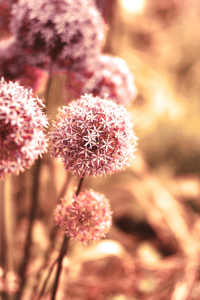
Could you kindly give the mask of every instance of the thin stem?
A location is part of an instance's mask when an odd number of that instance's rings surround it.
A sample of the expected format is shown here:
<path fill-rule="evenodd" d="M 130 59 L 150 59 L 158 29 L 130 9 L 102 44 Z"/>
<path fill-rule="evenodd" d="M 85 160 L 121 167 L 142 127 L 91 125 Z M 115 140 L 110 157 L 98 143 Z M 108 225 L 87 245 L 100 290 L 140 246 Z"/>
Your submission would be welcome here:
<path fill-rule="evenodd" d="M 45 94 L 46 101 L 45 114 L 47 111 L 47 105 L 50 98 L 50 94 L 52 82 L 53 78 L 52 80 L 52 70 L 50 70 L 49 75 L 49 77 L 46 88 L 46 96 Z"/>
<path fill-rule="evenodd" d="M 32 229 L 36 214 L 37 204 L 38 200 L 39 184 L 39 177 L 41 166 L 41 159 L 40 157 L 35 161 L 34 179 L 33 183 L 32 192 L 31 207 L 29 215 L 29 224 L 28 231 L 25 244 L 24 253 L 24 257 L 23 261 L 22 261 L 18 272 L 21 278 L 21 283 L 20 288 L 17 293 L 16 296 L 16 300 L 21 299 L 23 291 L 26 281 L 26 271 L 30 256 L 30 250 L 32 242 Z M 46 107 L 44 110 L 45 114 L 46 113 L 48 101 L 49 100 L 51 81 L 52 81 L 51 70 L 50 71 L 50 76 L 47 84 L 46 97 Z"/>
<path fill-rule="evenodd" d="M 56 275 L 56 277 L 53 289 L 51 300 L 55 300 L 55 296 L 57 291 L 58 283 L 62 267 L 62 261 L 68 248 L 68 244 L 69 238 L 65 235 L 61 249 L 60 254 L 62 251 L 62 255 L 60 255 L 58 262 L 58 267 Z M 79 182 L 76 193 L 76 197 L 79 194 L 83 183 L 84 178 L 82 177 Z"/>
<path fill-rule="evenodd" d="M 60 254 L 58 260 L 58 267 L 55 280 L 52 294 L 51 300 L 54 300 L 55 298 L 56 293 L 57 291 L 58 283 L 62 267 L 62 261 L 68 249 L 69 238 L 65 235 L 62 246 L 60 252 Z"/>
<path fill-rule="evenodd" d="M 26 281 L 26 271 L 28 263 L 30 256 L 30 249 L 32 241 L 32 236 L 31 238 L 32 233 L 32 229 L 36 213 L 39 184 L 39 179 L 38 181 L 39 175 L 41 162 L 41 158 L 39 157 L 35 164 L 34 180 L 32 190 L 32 199 L 30 212 L 29 219 L 29 226 L 27 235 L 26 240 L 24 252 L 24 258 L 19 268 L 19 274 L 21 278 L 21 283 L 20 288 L 16 296 L 16 299 L 21 299 L 22 294 Z"/>
<path fill-rule="evenodd" d="M 0 256 L 0 267 L 1 267 L 5 270 L 3 271 L 8 271 L 7 268 L 6 264 L 7 260 L 7 241 L 5 231 L 6 233 L 5 226 L 5 181 L 4 181 L 0 179 L 0 243 L 1 247 Z"/>
<path fill-rule="evenodd" d="M 39 295 L 38 300 L 40 300 L 44 292 L 48 281 L 55 265 L 61 258 L 62 256 L 63 258 L 67 250 L 68 246 L 69 239 L 65 236 L 65 240 L 64 238 L 63 243 L 59 254 L 57 258 L 53 263 L 50 269 L 47 277 L 44 282 L 43 287 Z"/>
<path fill-rule="evenodd" d="M 53 263 L 49 271 L 47 278 L 46 278 L 44 283 L 43 286 L 43 287 L 39 295 L 38 300 L 40 300 L 44 292 L 48 281 L 55 265 L 58 261 L 58 257 Z"/>
<path fill-rule="evenodd" d="M 83 177 L 81 178 L 80 179 L 79 184 L 77 188 L 76 195 L 77 197 L 79 194 L 83 183 L 84 177 Z"/>
<path fill-rule="evenodd" d="M 37 281 L 33 290 L 36 292 L 37 287 L 41 276 L 41 272 L 44 268 L 48 266 L 47 262 L 51 251 L 54 247 L 54 242 L 58 227 L 54 227 L 50 234 L 51 245 L 45 256 L 45 262 L 41 268 L 40 269 L 37 275 Z M 62 187 L 58 197 L 57 203 L 59 203 L 60 199 L 65 196 L 66 193 L 69 187 L 72 176 L 73 175 L 69 172 L 67 172 L 65 181 Z M 40 300 L 44 292 L 48 281 L 55 265 L 58 261 L 60 254 L 60 252 L 58 257 L 53 263 L 49 270 L 49 272 L 46 279 L 45 280 L 41 291 L 39 295 L 38 300 Z"/>
<path fill-rule="evenodd" d="M 35 294 L 41 277 L 41 273 L 43 269 L 45 269 L 48 265 L 48 260 L 50 253 L 54 247 L 54 242 L 58 228 L 54 226 L 52 230 L 51 229 L 50 237 L 51 245 L 48 249 L 46 253 L 43 265 L 41 267 L 38 272 L 36 276 L 36 281 L 33 290 L 33 291 Z M 72 174 L 70 172 L 66 172 L 66 178 L 64 183 L 59 194 L 58 198 L 57 203 L 59 203 L 60 199 L 64 197 L 69 187 L 70 182 Z M 52 272 L 55 265 L 58 260 L 58 257 L 54 262 L 49 270 L 49 273 L 43 285 L 43 287 L 40 293 L 38 300 L 40 299 L 44 292 L 46 287 L 46 285 Z"/>
<path fill-rule="evenodd" d="M 6 273 L 8 270 L 8 250 L 7 252 L 8 247 L 6 233 L 5 211 L 5 181 L 4 181 L 0 179 L 0 244 L 1 248 L 0 255 L 0 267 L 2 267 L 4 272 Z M 9 295 L 4 291 L 3 290 L 1 291 L 0 289 L 0 300 L 7 300 L 9 299 Z"/>

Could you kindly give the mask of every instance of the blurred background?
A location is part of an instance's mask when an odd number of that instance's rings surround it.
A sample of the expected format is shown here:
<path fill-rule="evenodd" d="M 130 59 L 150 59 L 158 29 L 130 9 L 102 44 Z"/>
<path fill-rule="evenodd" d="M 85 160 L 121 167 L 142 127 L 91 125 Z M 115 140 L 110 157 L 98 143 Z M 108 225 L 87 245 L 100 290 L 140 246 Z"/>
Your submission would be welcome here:
<path fill-rule="evenodd" d="M 137 300 L 200 300 L 199 254 L 200 222 L 200 60 L 200 2 L 196 0 L 113 0 L 107 1 L 95 0 L 106 21 L 106 35 L 102 52 L 124 59 L 133 74 L 138 93 L 128 107 L 138 139 L 136 156 L 126 170 L 101 179 L 86 178 L 82 188 L 90 188 L 105 195 L 110 202 L 113 213 L 113 226 L 105 239 L 94 245 L 83 246 L 78 243 L 71 242 L 68 255 L 65 259 L 57 299 L 90 300 Z M 5 195 L 1 194 L 1 219 L 1 247 L 0 290 L 2 299 L 14 299 L 20 284 L 20 273 L 23 269 L 22 262 L 25 254 L 27 259 L 22 299 L 37 299 L 50 266 L 58 254 L 62 242 L 63 234 L 54 224 L 54 209 L 60 198 L 76 188 L 78 180 L 66 172 L 62 172 L 63 166 L 59 161 L 53 161 L 47 152 L 40 162 L 40 172 L 37 174 L 38 162 L 31 168 L 18 176 L 8 176 L 1 184 L 1 192 L 5 186 Z M 54 120 L 59 106 L 66 104 L 65 74 L 54 74 L 51 79 L 48 104 L 46 113 Z M 49 299 L 55 272 L 53 272 L 42 299 Z M 47 81 L 45 77 L 38 91 L 39 97 L 46 97 L 45 93 Z M 9 34 L 6 26 L 0 32 L 1 39 Z M 29 234 L 28 252 L 23 252 Z M 34 184 L 36 173 L 39 179 L 38 185 Z M 9 12 L 5 17 L 9 24 Z"/>

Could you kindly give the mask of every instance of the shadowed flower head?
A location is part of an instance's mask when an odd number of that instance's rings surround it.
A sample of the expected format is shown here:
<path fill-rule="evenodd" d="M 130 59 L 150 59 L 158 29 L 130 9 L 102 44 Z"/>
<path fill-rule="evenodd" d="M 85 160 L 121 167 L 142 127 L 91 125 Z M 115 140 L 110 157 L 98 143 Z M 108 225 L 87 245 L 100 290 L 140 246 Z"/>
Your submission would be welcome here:
<path fill-rule="evenodd" d="M 50 133 L 51 147 L 51 153 L 54 158 L 61 158 L 66 169 L 81 177 L 92 176 L 99 176 L 111 173 L 122 169 L 127 165 L 135 150 L 136 142 L 137 139 L 133 132 L 130 116 L 125 108 L 113 102 L 112 100 L 104 99 L 90 95 L 86 95 L 77 100 L 72 102 L 67 106 L 61 108 L 57 117 L 57 122 L 54 122 L 53 129 Z"/>
<path fill-rule="evenodd" d="M 23 73 L 23 71 L 25 63 L 25 56 L 22 50 L 21 50 L 14 37 L 9 37 L 11 38 L 4 39 L 0 41 L 0 78 L 3 77 L 7 80 L 14 80 L 19 78 Z"/>
<path fill-rule="evenodd" d="M 74 1 L 68 0 L 19 0 L 19 2 L 13 6 L 12 15 L 11 28 L 12 32 L 16 37 L 21 46 L 29 55 L 32 64 L 44 67 L 47 67 L 54 62 L 58 63 L 58 65 L 68 67 L 78 60 L 85 60 L 86 57 L 92 55 L 96 55 L 100 52 L 104 36 L 104 23 L 102 18 L 95 6 L 92 0 L 78 0 Z"/>
<path fill-rule="evenodd" d="M 33 97 L 32 90 L 24 88 L 17 83 L 10 82 L 8 83 L 2 78 L 0 82 L 0 178 L 4 178 L 5 173 L 18 173 L 18 171 L 22 171 L 27 167 L 33 164 L 34 160 L 40 155 L 46 151 L 47 145 L 47 138 L 43 131 L 44 128 L 48 126 L 47 118 L 42 111 L 41 106 L 44 106 L 41 100 Z"/>
<path fill-rule="evenodd" d="M 70 237 L 75 240 L 79 240 L 84 243 L 97 240 L 105 236 L 109 229 L 112 221 L 110 207 L 108 200 L 102 195 L 91 190 L 89 191 L 82 192 L 77 196 L 73 196 L 70 204 L 66 198 L 60 200 L 63 202 L 59 205 L 58 205 L 55 211 L 55 218 L 56 224 L 64 228 L 66 234 Z"/>
<path fill-rule="evenodd" d="M 33 90 L 35 93 L 39 88 L 44 80 L 48 76 L 47 71 L 44 70 L 29 64 L 30 62 L 28 57 L 20 47 L 20 46 L 16 41 L 15 37 L 9 37 L 11 38 L 0 40 L 0 78 L 3 77 L 7 81 L 19 80 L 20 85 L 30 86 Z"/>
<path fill-rule="evenodd" d="M 74 82 L 72 81 L 71 86 L 75 82 L 82 83 L 82 89 L 80 90 L 80 94 L 84 95 L 85 93 L 90 94 L 90 92 L 94 96 L 105 97 L 106 95 L 118 104 L 125 106 L 133 99 L 136 94 L 136 88 L 134 84 L 134 80 L 133 75 L 127 66 L 125 61 L 118 57 L 114 57 L 107 55 L 99 55 L 98 58 L 91 58 L 90 65 L 89 63 L 87 69 L 74 73 Z"/>

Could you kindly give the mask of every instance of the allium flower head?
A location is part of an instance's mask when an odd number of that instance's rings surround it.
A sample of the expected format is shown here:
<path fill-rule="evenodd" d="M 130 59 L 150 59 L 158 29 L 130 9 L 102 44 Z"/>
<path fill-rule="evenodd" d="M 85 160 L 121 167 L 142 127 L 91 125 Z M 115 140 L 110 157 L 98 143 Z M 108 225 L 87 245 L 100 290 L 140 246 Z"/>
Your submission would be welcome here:
<path fill-rule="evenodd" d="M 45 84 L 45 82 L 47 82 L 49 74 L 44 70 L 40 68 L 28 65 L 24 65 L 23 72 L 21 76 L 18 79 L 20 83 L 20 85 L 27 86 L 29 86 L 33 91 L 33 93 L 37 93 Z"/>
<path fill-rule="evenodd" d="M 92 0 L 78 0 L 74 1 L 70 0 L 19 0 L 19 2 L 13 6 L 12 14 L 13 16 L 11 23 L 11 31 L 16 37 L 21 46 L 28 53 L 33 64 L 40 66 L 47 67 L 54 62 L 67 67 L 74 63 L 75 61 L 84 60 L 87 56 L 94 55 L 100 52 L 104 36 L 104 23 L 102 18 L 95 6 Z"/>
<path fill-rule="evenodd" d="M 47 118 L 41 109 L 40 105 L 44 106 L 41 100 L 33 97 L 32 90 L 24 88 L 17 83 L 10 82 L 8 83 L 2 78 L 0 82 L 0 178 L 3 178 L 6 173 L 18 173 L 18 171 L 23 171 L 26 167 L 30 166 L 39 155 L 46 151 L 47 145 L 47 138 L 43 131 L 44 128 L 48 126 Z"/>
<path fill-rule="evenodd" d="M 77 82 L 82 82 L 82 89 L 80 92 L 82 95 L 92 93 L 94 96 L 105 97 L 107 93 L 109 98 L 116 102 L 116 103 L 124 106 L 128 105 L 133 98 L 136 94 L 136 88 L 134 84 L 134 80 L 133 75 L 127 66 L 125 61 L 118 57 L 114 57 L 107 55 L 99 55 L 98 58 L 92 58 L 86 69 L 79 72 L 75 73 Z"/>
<path fill-rule="evenodd" d="M 78 196 L 73 196 L 70 204 L 66 198 L 62 199 L 61 205 L 58 205 L 55 211 L 55 218 L 56 224 L 60 226 L 64 229 L 66 234 L 70 237 L 75 240 L 79 240 L 84 243 L 87 243 L 91 241 L 95 241 L 105 236 L 105 233 L 107 233 L 111 225 L 112 220 L 109 202 L 103 195 L 90 190 L 90 191 L 81 192 Z"/>
<path fill-rule="evenodd" d="M 120 170 L 127 165 L 135 150 L 136 138 L 133 132 L 130 116 L 125 108 L 115 103 L 111 100 L 94 97 L 91 95 L 84 95 L 79 100 L 73 101 L 68 105 L 61 108 L 57 117 L 59 119 L 53 124 L 53 129 L 50 133 L 51 147 L 51 153 L 54 158 L 61 158 L 64 164 L 65 168 L 74 174 L 82 177 L 91 176 L 99 176 Z"/>

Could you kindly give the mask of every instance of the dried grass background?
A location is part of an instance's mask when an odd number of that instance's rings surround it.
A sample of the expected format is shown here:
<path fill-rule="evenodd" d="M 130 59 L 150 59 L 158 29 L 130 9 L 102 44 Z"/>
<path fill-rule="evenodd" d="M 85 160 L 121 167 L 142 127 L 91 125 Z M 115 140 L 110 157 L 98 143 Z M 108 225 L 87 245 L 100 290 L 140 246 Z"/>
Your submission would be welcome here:
<path fill-rule="evenodd" d="M 200 246 L 200 81 L 200 2 L 196 0 L 143 0 L 144 6 L 138 13 L 127 12 L 122 5 L 122 0 L 111 0 L 105 15 L 108 25 L 103 52 L 124 58 L 134 75 L 138 93 L 128 108 L 132 116 L 135 132 L 139 138 L 137 156 L 126 170 L 101 179 L 86 178 L 83 188 L 91 188 L 104 194 L 110 201 L 113 212 L 113 225 L 106 239 L 94 245 L 83 246 L 78 243 L 71 243 L 68 255 L 64 261 L 57 299 L 84 300 L 200 300 L 199 252 Z M 49 269 L 60 249 L 63 233 L 54 224 L 54 209 L 60 198 L 76 187 L 78 180 L 66 172 L 62 172 L 63 166 L 50 158 L 49 154 L 44 154 L 39 173 L 39 187 L 34 187 L 34 180 L 38 163 L 18 176 L 7 176 L 6 180 L 0 183 L 1 193 L 1 240 L 0 299 L 14 300 L 20 283 L 19 269 L 24 256 L 24 248 L 30 222 L 32 222 L 26 279 L 21 300 L 36 300 Z M 62 74 L 56 74 L 51 78 L 51 82 L 47 112 L 53 120 L 57 113 L 57 107 L 65 104 L 66 94 L 73 99 L 72 95 L 63 88 L 68 78 Z M 55 272 L 53 272 L 47 286 L 43 300 L 50 298 Z M 39 96 L 45 98 L 45 81 L 39 92 Z M 30 221 L 30 211 L 34 212 Z M 5 195 L 2 194 L 5 185 Z"/>

